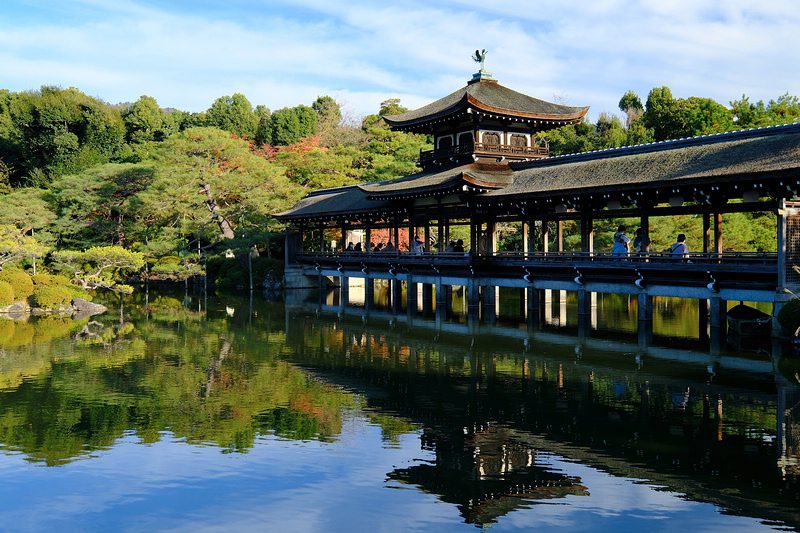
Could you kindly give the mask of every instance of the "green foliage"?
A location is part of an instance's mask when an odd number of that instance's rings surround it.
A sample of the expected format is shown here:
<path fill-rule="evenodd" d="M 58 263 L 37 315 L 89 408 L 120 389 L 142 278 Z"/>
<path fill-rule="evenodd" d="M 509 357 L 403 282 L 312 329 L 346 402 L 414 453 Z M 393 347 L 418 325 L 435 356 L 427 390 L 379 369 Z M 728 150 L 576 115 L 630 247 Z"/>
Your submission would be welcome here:
<path fill-rule="evenodd" d="M 400 98 L 391 98 L 381 102 L 380 106 L 379 117 L 387 116 L 396 115 L 404 113 L 409 110 L 401 105 L 400 104 Z"/>
<path fill-rule="evenodd" d="M 33 291 L 33 302 L 35 306 L 45 309 L 56 309 L 67 306 L 73 298 L 72 292 L 67 287 L 59 285 L 36 285 Z"/>
<path fill-rule="evenodd" d="M 778 322 L 790 333 L 793 334 L 800 328 L 800 299 L 794 298 L 782 306 L 777 315 Z"/>
<path fill-rule="evenodd" d="M 122 270 L 137 271 L 144 266 L 143 254 L 139 252 L 132 252 L 118 246 L 107 246 L 105 247 L 92 247 L 85 251 L 57 251 L 52 254 L 53 261 L 72 273 L 75 280 L 83 289 L 109 289 L 119 292 L 128 293 L 133 290 L 125 285 L 117 284 Z"/>
<path fill-rule="evenodd" d="M 70 285 L 69 279 L 65 276 L 61 275 L 57 275 L 45 273 L 37 273 L 36 275 L 32 276 L 32 280 L 35 286 L 63 286 Z"/>
<path fill-rule="evenodd" d="M 18 262 L 27 257 L 40 257 L 45 253 L 46 247 L 33 238 L 22 234 L 15 226 L 9 225 L 2 225 L 0 228 L 0 272 L 8 264 Z"/>
<path fill-rule="evenodd" d="M 0 307 L 8 306 L 14 302 L 14 292 L 13 288 L 9 282 L 0 279 Z"/>
<path fill-rule="evenodd" d="M 22 270 L 9 268 L 0 272 L 0 281 L 5 281 L 12 287 L 14 294 L 14 298 L 17 300 L 22 300 L 26 299 L 33 294 L 33 282 L 30 276 Z"/>
<path fill-rule="evenodd" d="M 39 92 L 3 93 L 0 113 L 4 116 L 0 121 L 5 127 L 0 127 L 0 148 L 5 164 L 11 168 L 11 183 L 19 186 L 28 175 L 35 181 L 49 181 L 51 177 L 66 173 L 79 171 L 94 165 L 112 160 L 121 149 L 125 141 L 125 128 L 119 112 L 105 103 L 90 97 L 74 88 L 65 89 L 43 86 Z"/>
<path fill-rule="evenodd" d="M 225 96 L 218 98 L 206 112 L 206 125 L 224 130 L 243 138 L 254 138 L 256 135 L 260 117 L 255 113 L 249 100 L 242 93 L 236 93 L 232 96 Z"/>

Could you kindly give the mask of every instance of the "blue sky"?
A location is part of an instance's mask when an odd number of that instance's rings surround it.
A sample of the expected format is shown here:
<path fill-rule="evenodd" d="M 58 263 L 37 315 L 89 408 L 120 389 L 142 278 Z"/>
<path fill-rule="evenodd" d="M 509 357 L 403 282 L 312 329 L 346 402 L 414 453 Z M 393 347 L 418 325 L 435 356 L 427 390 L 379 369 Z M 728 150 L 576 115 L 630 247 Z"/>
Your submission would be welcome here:
<path fill-rule="evenodd" d="M 0 5 L 0 87 L 14 91 L 34 90 L 43 85 L 72 86 L 110 103 L 134 101 L 144 94 L 156 98 L 161 106 L 203 112 L 220 96 L 242 93 L 253 103 L 273 109 L 311 103 L 320 94 L 335 97 L 353 119 L 378 110 L 381 101 L 397 97 L 405 107 L 416 108 L 461 88 L 479 67 L 470 57 L 476 48 L 487 49 L 486 69 L 505 86 L 542 99 L 575 106 L 591 105 L 590 118 L 594 121 L 602 110 L 619 114 L 617 103 L 626 90 L 633 90 L 644 100 L 652 87 L 669 86 L 676 97 L 704 96 L 726 105 L 745 94 L 753 101 L 774 99 L 787 92 L 800 97 L 800 71 L 796 52 L 800 12 L 793 0 L 661 0 L 563 0 L 559 2 L 460 0 L 345 0 L 1 0 Z"/>

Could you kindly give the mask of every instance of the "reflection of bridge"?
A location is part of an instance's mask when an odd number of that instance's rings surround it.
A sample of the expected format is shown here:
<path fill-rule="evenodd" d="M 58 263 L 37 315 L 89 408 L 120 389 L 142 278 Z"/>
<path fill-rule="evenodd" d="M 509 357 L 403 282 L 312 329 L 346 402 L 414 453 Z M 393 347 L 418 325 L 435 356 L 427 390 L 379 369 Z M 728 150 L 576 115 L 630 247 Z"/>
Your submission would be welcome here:
<path fill-rule="evenodd" d="M 623 476 L 642 479 L 751 516 L 800 524 L 800 516 L 774 504 L 783 501 L 786 508 L 794 508 L 794 494 L 800 491 L 788 475 L 796 472 L 798 384 L 777 371 L 781 355 L 717 356 L 683 350 L 652 347 L 635 358 L 636 344 L 582 340 L 575 336 L 484 324 L 467 336 L 468 326 L 419 319 L 383 312 L 365 315 L 363 310 L 326 305 L 313 307 L 287 305 L 286 311 L 287 337 L 303 343 L 304 348 L 287 357 L 316 375 L 362 393 L 370 407 L 423 424 L 421 445 L 436 454 L 434 462 L 395 470 L 388 477 L 417 486 L 459 506 L 465 520 L 478 524 L 493 520 L 527 502 L 582 493 L 583 483 L 562 472 L 545 472 L 536 456 L 555 454 Z"/>

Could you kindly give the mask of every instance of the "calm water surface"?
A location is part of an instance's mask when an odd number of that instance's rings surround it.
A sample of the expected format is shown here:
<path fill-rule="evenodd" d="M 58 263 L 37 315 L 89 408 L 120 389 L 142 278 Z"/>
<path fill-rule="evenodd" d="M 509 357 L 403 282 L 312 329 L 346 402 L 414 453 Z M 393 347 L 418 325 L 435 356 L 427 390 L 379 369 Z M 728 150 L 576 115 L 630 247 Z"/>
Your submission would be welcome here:
<path fill-rule="evenodd" d="M 718 354 L 697 338 L 697 309 L 685 301 L 657 301 L 654 341 L 646 347 L 637 342 L 635 304 L 610 297 L 599 300 L 592 335 L 579 338 L 572 329 L 572 302 L 554 306 L 546 324 L 531 330 L 502 313 L 496 324 L 467 328 L 458 313 L 445 321 L 339 309 L 324 304 L 270 303 L 260 296 L 136 295 L 104 314 L 80 322 L 51 318 L 19 322 L 0 320 L 0 531 L 473 531 L 480 528 L 501 531 L 796 531 L 800 526 L 799 447 L 800 365 L 787 348 L 768 340 L 740 342 Z"/>

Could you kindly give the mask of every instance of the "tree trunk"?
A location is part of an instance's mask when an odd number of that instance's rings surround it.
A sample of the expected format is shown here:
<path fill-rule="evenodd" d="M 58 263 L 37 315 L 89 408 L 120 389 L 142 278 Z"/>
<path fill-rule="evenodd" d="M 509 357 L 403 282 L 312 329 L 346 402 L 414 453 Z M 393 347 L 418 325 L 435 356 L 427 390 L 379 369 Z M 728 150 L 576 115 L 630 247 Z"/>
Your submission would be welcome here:
<path fill-rule="evenodd" d="M 235 233 L 229 221 L 221 214 L 217 203 L 211 191 L 210 184 L 204 184 L 203 188 L 203 192 L 205 192 L 206 198 L 205 203 L 212 216 L 216 221 L 221 231 L 223 239 L 231 239 L 235 238 Z"/>

